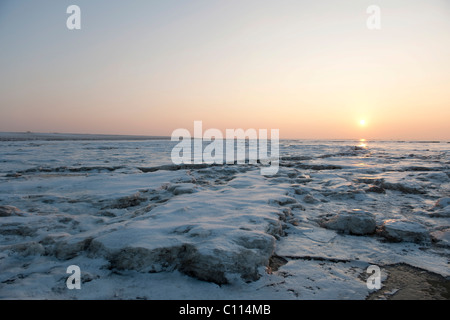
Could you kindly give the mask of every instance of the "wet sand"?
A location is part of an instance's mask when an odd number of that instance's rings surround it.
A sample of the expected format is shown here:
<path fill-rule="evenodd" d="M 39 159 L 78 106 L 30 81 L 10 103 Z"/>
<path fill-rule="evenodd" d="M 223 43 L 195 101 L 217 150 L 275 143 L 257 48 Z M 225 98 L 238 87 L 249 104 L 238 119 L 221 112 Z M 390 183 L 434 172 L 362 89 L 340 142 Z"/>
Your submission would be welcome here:
<path fill-rule="evenodd" d="M 382 286 L 380 290 L 373 292 L 368 296 L 368 300 L 450 300 L 450 279 L 446 278 L 434 273 L 405 264 L 398 264 L 384 267 L 383 266 L 382 271 L 387 273 L 387 278 L 382 282 Z"/>

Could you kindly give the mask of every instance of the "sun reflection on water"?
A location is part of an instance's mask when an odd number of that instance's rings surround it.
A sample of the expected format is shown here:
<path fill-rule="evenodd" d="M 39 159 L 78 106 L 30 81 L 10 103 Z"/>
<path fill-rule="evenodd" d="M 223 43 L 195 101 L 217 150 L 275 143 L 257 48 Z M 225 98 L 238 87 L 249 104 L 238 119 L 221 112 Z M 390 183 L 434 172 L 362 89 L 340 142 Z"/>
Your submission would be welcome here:
<path fill-rule="evenodd" d="M 367 148 L 367 144 L 366 139 L 363 139 L 363 138 L 359 140 L 360 144 L 357 146 L 363 148 Z"/>

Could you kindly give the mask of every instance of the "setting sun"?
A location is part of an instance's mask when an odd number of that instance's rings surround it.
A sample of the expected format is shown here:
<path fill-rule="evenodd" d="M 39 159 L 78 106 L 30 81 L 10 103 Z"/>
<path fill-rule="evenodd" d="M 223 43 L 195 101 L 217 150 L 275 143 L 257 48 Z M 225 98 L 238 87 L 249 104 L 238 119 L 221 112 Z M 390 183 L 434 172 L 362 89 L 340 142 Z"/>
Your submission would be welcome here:
<path fill-rule="evenodd" d="M 365 126 L 366 124 L 366 120 L 362 119 L 359 121 L 360 126 Z"/>

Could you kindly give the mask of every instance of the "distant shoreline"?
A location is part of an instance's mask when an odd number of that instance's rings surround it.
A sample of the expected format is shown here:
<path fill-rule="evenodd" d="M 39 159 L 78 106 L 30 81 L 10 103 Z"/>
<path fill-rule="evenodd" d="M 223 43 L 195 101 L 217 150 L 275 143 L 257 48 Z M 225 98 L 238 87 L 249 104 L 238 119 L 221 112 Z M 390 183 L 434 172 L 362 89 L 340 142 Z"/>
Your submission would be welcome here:
<path fill-rule="evenodd" d="M 56 141 L 66 141 L 70 140 L 83 141 L 108 140 L 112 141 L 127 140 L 170 140 L 170 137 L 164 136 L 154 136 L 134 135 L 92 134 L 52 133 L 45 133 L 23 132 L 0 132 L 0 141 L 28 141 L 33 140 Z"/>
<path fill-rule="evenodd" d="M 25 132 L 0 132 L 0 141 L 35 141 L 39 140 L 44 141 L 99 141 L 103 140 L 106 141 L 130 141 L 159 140 L 171 140 L 171 136 L 158 136 L 136 135 L 106 134 L 91 134 L 69 133 L 47 133 Z M 450 141 L 444 140 L 416 140 L 394 139 L 367 139 L 367 142 L 387 142 L 410 143 L 450 143 Z M 280 141 L 302 141 L 300 140 L 309 141 L 348 142 L 360 141 L 360 139 L 338 139 L 334 138 L 326 139 L 299 139 L 285 138 Z"/>

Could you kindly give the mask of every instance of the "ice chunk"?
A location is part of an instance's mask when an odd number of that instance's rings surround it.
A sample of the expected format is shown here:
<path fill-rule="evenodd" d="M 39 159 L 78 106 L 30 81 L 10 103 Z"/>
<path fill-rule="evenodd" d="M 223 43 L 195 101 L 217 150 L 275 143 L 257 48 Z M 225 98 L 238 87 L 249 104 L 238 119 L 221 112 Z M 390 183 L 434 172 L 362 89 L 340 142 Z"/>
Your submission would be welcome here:
<path fill-rule="evenodd" d="M 31 227 L 26 226 L 21 223 L 14 222 L 12 223 L 4 223 L 0 225 L 0 235 L 6 235 L 19 236 L 23 237 L 32 236 L 36 235 L 37 231 L 37 228 Z"/>
<path fill-rule="evenodd" d="M 118 199 L 111 205 L 110 206 L 106 206 L 105 208 L 118 209 L 122 209 L 136 206 L 140 204 L 142 202 L 146 200 L 143 196 L 142 198 L 140 191 L 133 194 L 133 195 L 122 197 Z"/>
<path fill-rule="evenodd" d="M 440 199 L 436 202 L 435 207 L 440 208 L 444 208 L 450 205 L 450 197 L 445 197 Z"/>
<path fill-rule="evenodd" d="M 1 205 L 0 208 L 0 217 L 5 217 L 9 216 L 20 215 L 20 210 L 17 208 L 13 206 L 5 205 Z"/>
<path fill-rule="evenodd" d="M 168 191 L 172 192 L 174 195 L 189 194 L 195 192 L 194 185 L 190 183 L 182 183 L 180 184 L 176 184 L 169 187 L 168 186 Z"/>
<path fill-rule="evenodd" d="M 296 204 L 297 202 L 298 201 L 294 198 L 289 196 L 283 195 L 285 196 L 279 196 L 278 198 L 269 200 L 270 205 L 271 204 L 283 206 L 291 204 Z"/>
<path fill-rule="evenodd" d="M 259 278 L 258 268 L 265 265 L 275 250 L 275 238 L 265 233 L 240 230 L 231 227 L 209 226 L 209 230 L 202 230 L 197 226 L 189 225 L 173 227 L 173 224 L 155 226 L 153 221 L 146 220 L 130 224 L 125 228 L 104 235 L 93 240 L 93 246 L 97 248 L 97 252 L 106 257 L 110 262 L 111 268 L 136 270 L 142 272 L 156 272 L 178 270 L 186 274 L 202 280 L 223 284 L 228 282 L 228 274 L 237 273 L 245 280 L 255 280 Z"/>
<path fill-rule="evenodd" d="M 436 242 L 438 246 L 446 247 L 450 247 L 450 228 L 448 229 L 435 231 L 431 233 L 431 235 L 433 242 Z"/>
<path fill-rule="evenodd" d="M 327 217 L 321 224 L 326 228 L 335 230 L 340 231 L 346 233 L 357 235 L 362 235 L 374 233 L 376 228 L 376 224 L 374 216 L 369 212 L 357 209 L 350 211 L 342 211 L 328 219 Z"/>
<path fill-rule="evenodd" d="M 303 200 L 305 203 L 314 204 L 320 202 L 320 201 L 316 199 L 316 198 L 309 194 L 307 194 L 303 199 Z"/>
<path fill-rule="evenodd" d="M 33 241 L 34 242 L 21 243 L 8 246 L 2 249 L 11 250 L 23 256 L 36 255 L 40 255 L 44 254 L 45 250 L 43 246 L 40 244 Z"/>
<path fill-rule="evenodd" d="M 89 247 L 89 246 L 93 238 L 85 238 L 78 236 L 70 237 L 66 240 L 61 241 L 55 244 L 53 252 L 57 258 L 63 260 L 67 260 L 75 257 L 80 254 Z"/>
<path fill-rule="evenodd" d="M 418 223 L 411 221 L 399 219 L 390 219 L 383 222 L 381 234 L 387 239 L 394 242 L 414 242 L 418 243 L 427 242 L 430 240 L 428 231 L 424 226 Z"/>
<path fill-rule="evenodd" d="M 381 193 L 385 193 L 385 189 L 383 187 L 375 185 L 373 185 L 371 186 L 365 190 L 366 192 Z"/>

